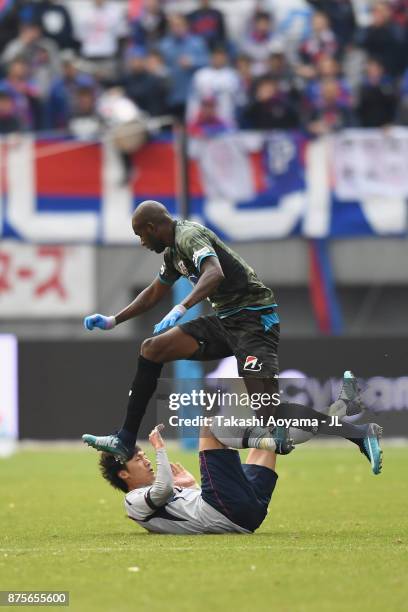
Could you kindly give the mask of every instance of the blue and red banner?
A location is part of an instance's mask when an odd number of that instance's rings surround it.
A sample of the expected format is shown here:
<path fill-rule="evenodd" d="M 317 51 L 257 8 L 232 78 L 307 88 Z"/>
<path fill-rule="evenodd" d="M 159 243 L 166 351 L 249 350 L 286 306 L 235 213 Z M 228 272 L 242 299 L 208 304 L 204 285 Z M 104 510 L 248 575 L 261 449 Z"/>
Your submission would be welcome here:
<path fill-rule="evenodd" d="M 190 216 L 215 230 L 221 237 L 233 241 L 252 241 L 284 238 L 296 235 L 318 240 L 333 237 L 381 236 L 406 236 L 406 201 L 402 182 L 396 196 L 369 194 L 359 199 L 340 198 L 336 182 L 325 144 L 320 142 L 308 142 L 302 134 L 276 132 L 268 134 L 239 133 L 212 140 L 198 140 L 190 143 L 188 166 Z M 0 236 L 36 243 L 79 243 L 126 244 L 134 241 L 129 221 L 136 205 L 144 199 L 161 200 L 174 215 L 178 209 L 181 161 L 172 140 L 152 140 L 134 156 L 134 179 L 132 184 L 124 184 L 120 158 L 109 144 L 87 143 L 70 140 L 36 141 L 23 136 L 17 141 L 3 141 L 0 148 Z M 349 175 L 348 168 L 344 166 L 345 181 Z M 346 184 L 340 194 L 351 188 Z"/>

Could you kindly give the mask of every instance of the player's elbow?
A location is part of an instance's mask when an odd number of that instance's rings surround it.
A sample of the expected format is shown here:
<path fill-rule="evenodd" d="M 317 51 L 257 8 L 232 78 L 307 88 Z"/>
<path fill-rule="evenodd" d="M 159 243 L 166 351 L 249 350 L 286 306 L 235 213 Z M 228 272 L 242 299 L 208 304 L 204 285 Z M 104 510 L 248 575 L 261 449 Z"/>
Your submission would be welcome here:
<path fill-rule="evenodd" d="M 221 269 L 212 269 L 211 274 L 212 290 L 216 290 L 225 278 L 225 277 Z"/>
<path fill-rule="evenodd" d="M 167 502 L 167 501 L 174 493 L 173 486 L 173 482 L 168 482 L 164 483 L 160 483 L 160 486 L 156 483 L 151 490 L 150 494 L 152 501 L 156 504 L 160 506 Z"/>

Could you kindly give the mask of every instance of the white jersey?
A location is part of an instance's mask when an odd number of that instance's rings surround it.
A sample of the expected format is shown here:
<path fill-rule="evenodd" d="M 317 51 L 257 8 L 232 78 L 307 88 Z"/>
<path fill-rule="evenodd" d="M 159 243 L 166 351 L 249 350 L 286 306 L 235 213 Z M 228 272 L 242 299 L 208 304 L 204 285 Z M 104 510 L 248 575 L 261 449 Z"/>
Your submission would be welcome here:
<path fill-rule="evenodd" d="M 235 524 L 202 499 L 200 488 L 188 488 L 174 487 L 173 496 L 169 498 L 165 504 L 159 507 L 155 507 L 150 498 L 149 494 L 151 487 L 143 487 L 129 492 L 125 498 L 125 505 L 128 516 L 142 527 L 150 532 L 166 534 L 195 534 L 212 533 L 216 534 L 233 532 L 244 533 L 251 533 L 251 532 Z"/>

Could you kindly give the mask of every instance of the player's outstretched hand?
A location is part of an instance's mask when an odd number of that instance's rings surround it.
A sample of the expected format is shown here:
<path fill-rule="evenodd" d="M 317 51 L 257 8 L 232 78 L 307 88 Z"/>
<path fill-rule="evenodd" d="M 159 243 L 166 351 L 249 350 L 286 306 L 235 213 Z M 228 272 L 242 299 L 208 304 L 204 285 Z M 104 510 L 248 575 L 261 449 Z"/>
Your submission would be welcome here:
<path fill-rule="evenodd" d="M 155 450 L 158 450 L 162 448 L 165 448 L 165 445 L 160 433 L 164 428 L 164 424 L 159 424 L 150 432 L 149 437 L 149 441 Z"/>
<path fill-rule="evenodd" d="M 173 327 L 180 318 L 186 313 L 186 309 L 183 305 L 179 304 L 174 307 L 159 323 L 154 326 L 154 335 L 168 328 Z"/>
<path fill-rule="evenodd" d="M 189 488 L 197 486 L 196 480 L 193 475 L 186 470 L 180 463 L 170 463 L 171 470 L 174 478 L 174 485 Z"/>
<path fill-rule="evenodd" d="M 116 321 L 114 316 L 107 317 L 103 315 L 97 313 L 89 316 L 85 317 L 83 322 L 85 329 L 92 331 L 95 327 L 103 330 L 110 330 L 114 328 L 116 324 Z"/>

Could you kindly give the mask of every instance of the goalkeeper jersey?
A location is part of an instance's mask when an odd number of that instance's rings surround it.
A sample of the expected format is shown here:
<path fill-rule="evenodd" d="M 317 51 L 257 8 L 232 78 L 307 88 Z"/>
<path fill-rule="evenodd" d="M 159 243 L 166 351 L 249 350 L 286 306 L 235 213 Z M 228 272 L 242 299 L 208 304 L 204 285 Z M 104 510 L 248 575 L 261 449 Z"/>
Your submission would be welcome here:
<path fill-rule="evenodd" d="M 209 299 L 216 313 L 221 316 L 233 313 L 248 307 L 256 308 L 275 304 L 275 298 L 272 290 L 264 285 L 253 270 L 242 258 L 219 239 L 214 232 L 197 223 L 183 220 L 175 223 L 175 241 L 174 246 L 165 248 L 164 261 L 159 274 L 159 278 L 163 283 L 171 285 L 181 276 L 186 276 L 194 285 L 198 280 L 202 263 L 207 257 L 217 257 L 225 277 Z"/>

